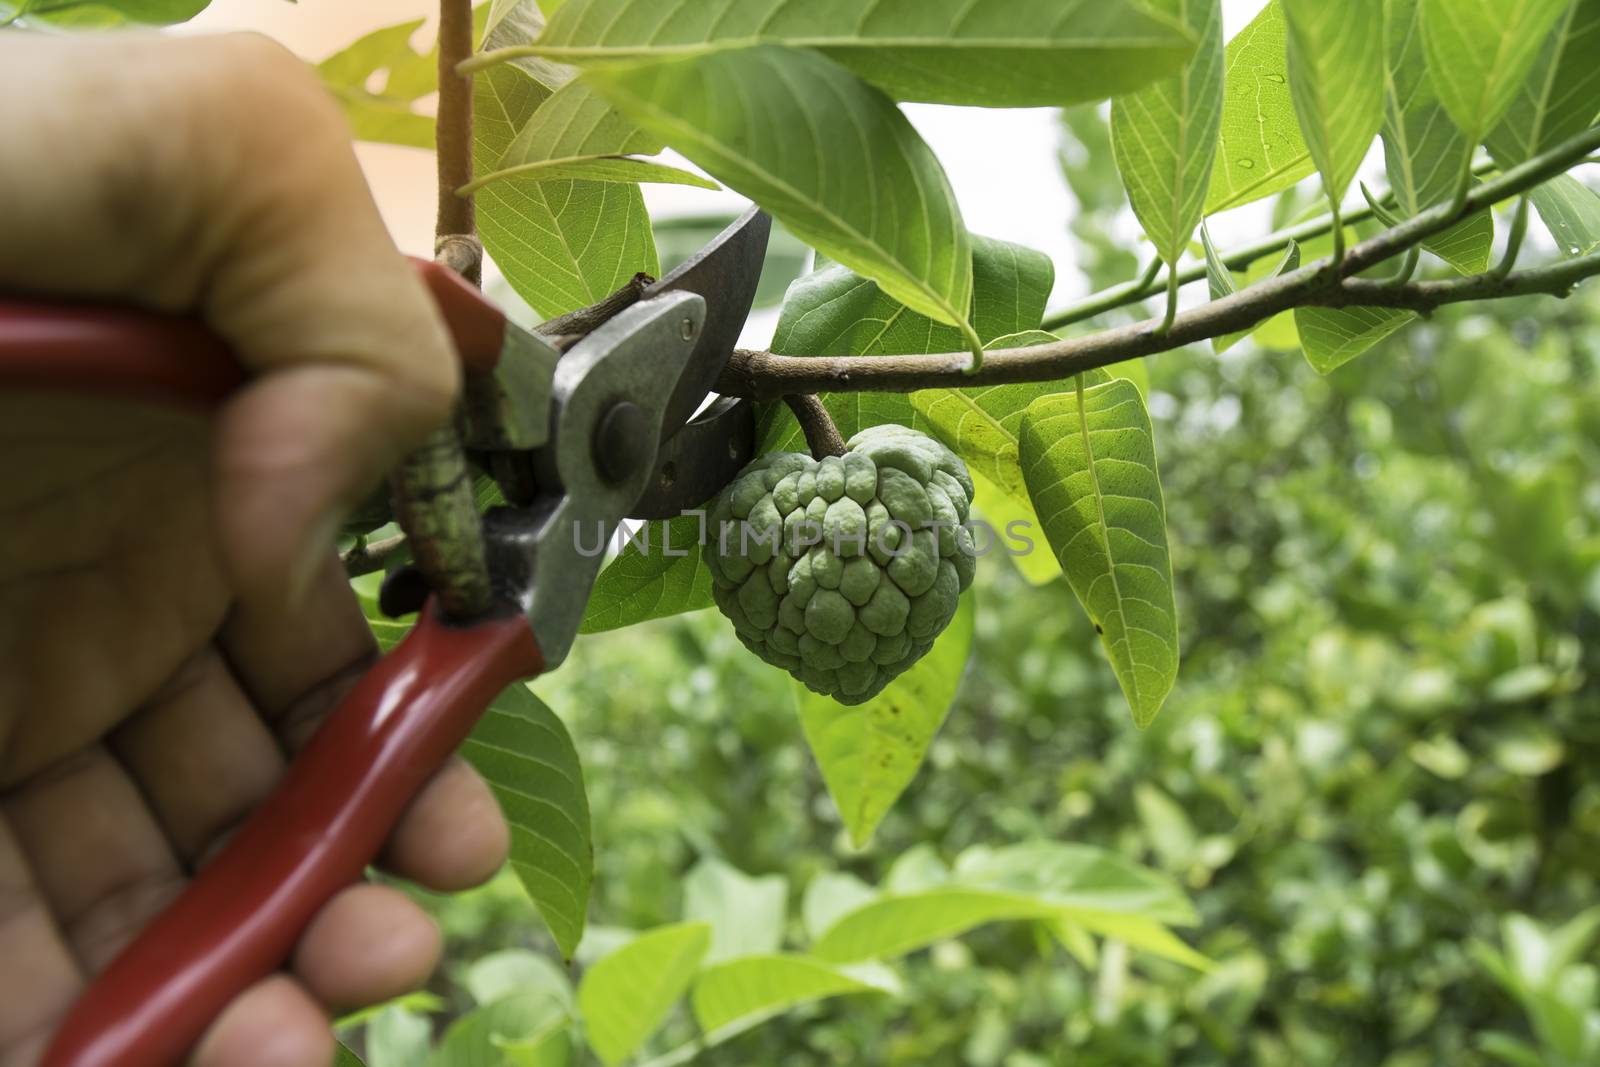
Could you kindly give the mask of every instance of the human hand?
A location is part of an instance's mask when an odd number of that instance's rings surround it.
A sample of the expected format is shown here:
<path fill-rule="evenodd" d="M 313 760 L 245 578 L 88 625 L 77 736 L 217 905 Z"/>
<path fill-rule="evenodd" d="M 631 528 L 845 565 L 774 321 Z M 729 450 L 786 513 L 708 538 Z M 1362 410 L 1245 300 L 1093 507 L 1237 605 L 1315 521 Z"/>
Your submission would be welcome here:
<path fill-rule="evenodd" d="M 343 120 L 301 62 L 258 37 L 178 38 L 127 35 L 74 39 L 0 35 L 0 127 L 8 132 L 0 176 L 0 291 L 122 302 L 199 315 L 231 344 L 253 379 L 210 420 L 91 396 L 0 394 L 0 885 L 0 1067 L 31 1066 L 76 994 L 181 887 L 273 786 L 291 754 L 377 653 L 331 548 L 340 512 L 450 412 L 459 373 L 444 330 L 423 287 L 387 237 L 354 159 Z M 213 1025 L 195 1055 L 199 1067 L 301 1067 L 330 1059 L 327 1012 L 388 998 L 424 981 L 439 952 L 432 921 L 395 890 L 362 884 L 331 900 L 303 936 L 289 970 L 246 991 Z M 444 769 L 410 807 L 381 860 L 389 871 L 439 889 L 464 888 L 489 876 L 504 859 L 508 837 L 491 794 L 464 763 Z"/>

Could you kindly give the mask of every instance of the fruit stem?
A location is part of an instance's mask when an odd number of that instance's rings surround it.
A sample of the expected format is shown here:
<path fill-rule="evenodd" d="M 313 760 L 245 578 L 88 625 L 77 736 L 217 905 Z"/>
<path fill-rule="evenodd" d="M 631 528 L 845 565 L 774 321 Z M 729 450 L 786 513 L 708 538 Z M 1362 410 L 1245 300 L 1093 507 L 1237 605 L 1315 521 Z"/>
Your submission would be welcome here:
<path fill-rule="evenodd" d="M 813 458 L 819 460 L 829 456 L 842 456 L 846 451 L 843 439 L 825 406 L 816 394 L 786 394 L 783 399 L 798 420 Z"/>

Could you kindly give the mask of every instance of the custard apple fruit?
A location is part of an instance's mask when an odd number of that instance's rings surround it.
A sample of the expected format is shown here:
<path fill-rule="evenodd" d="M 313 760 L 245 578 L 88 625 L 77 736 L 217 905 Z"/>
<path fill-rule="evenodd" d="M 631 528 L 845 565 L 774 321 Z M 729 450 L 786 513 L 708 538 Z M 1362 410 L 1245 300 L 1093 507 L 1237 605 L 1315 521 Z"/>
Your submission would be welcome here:
<path fill-rule="evenodd" d="M 752 462 L 712 503 L 704 553 L 712 577 L 714 598 L 746 646 L 767 662 L 785 668 L 809 688 L 849 705 L 865 702 L 924 655 L 954 615 L 959 596 L 972 581 L 977 558 L 967 520 L 974 487 L 963 462 L 943 445 L 923 434 L 892 424 L 862 430 L 848 441 L 846 454 L 817 461 L 802 453 L 769 453 Z"/>

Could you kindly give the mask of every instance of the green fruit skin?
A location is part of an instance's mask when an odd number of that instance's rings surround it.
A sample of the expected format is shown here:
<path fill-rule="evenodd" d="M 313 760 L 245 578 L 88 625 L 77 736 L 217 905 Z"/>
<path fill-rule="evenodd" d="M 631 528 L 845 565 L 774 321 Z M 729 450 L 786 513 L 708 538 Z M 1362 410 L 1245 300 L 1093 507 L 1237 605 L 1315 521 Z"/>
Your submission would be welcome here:
<path fill-rule="evenodd" d="M 940 443 L 908 428 L 886 425 L 863 430 L 848 441 L 845 455 L 816 461 L 802 453 L 769 453 L 753 461 L 710 506 L 712 533 L 704 547 L 715 599 L 745 645 L 766 661 L 787 670 L 812 690 L 853 706 L 871 698 L 924 655 L 954 615 L 960 594 L 971 585 L 976 564 L 971 535 L 961 527 L 968 517 L 974 487 L 963 462 Z M 735 523 L 726 538 L 715 535 L 721 523 Z"/>

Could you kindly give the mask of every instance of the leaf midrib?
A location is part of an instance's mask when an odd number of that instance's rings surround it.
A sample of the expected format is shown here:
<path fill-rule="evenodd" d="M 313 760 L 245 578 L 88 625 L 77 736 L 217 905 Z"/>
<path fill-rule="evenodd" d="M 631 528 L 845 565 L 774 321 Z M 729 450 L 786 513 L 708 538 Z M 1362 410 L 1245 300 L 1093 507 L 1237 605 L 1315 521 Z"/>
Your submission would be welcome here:
<path fill-rule="evenodd" d="M 1122 605 L 1123 601 L 1116 565 L 1109 538 L 1110 527 L 1107 520 L 1102 492 L 1095 462 L 1095 454 L 1089 430 L 1086 411 L 1084 378 L 1080 373 L 1076 378 L 1076 395 L 1080 434 L 1086 458 L 1086 468 L 1090 476 L 1097 514 L 1108 565 L 1108 571 L 1116 604 L 1119 623 L 1127 638 L 1127 625 Z M 1142 702 L 1139 691 L 1138 672 L 1130 642 L 1128 649 L 1130 668 L 1128 675 L 1130 689 L 1129 698 L 1137 713 Z"/>
<path fill-rule="evenodd" d="M 1090 37 L 1042 40 L 1036 37 L 966 39 L 943 37 L 889 37 L 751 36 L 671 45 L 645 44 L 573 46 L 532 44 L 492 50 L 484 55 L 598 59 L 663 58 L 742 50 L 765 44 L 780 44 L 787 47 L 826 50 L 856 50 L 867 51 L 890 48 L 913 48 L 936 52 L 1000 49 L 1046 53 L 1077 50 L 1100 52 L 1123 48 L 1156 49 L 1180 49 L 1183 43 L 1171 37 L 1124 35 L 1112 37 Z"/>
<path fill-rule="evenodd" d="M 875 239 L 862 234 L 819 202 L 752 161 L 733 154 L 695 128 L 640 97 L 626 94 L 642 110 L 651 114 L 660 125 L 678 132 L 687 141 L 700 143 L 726 162 L 735 171 L 742 170 L 781 190 L 798 202 L 806 204 L 840 232 L 851 235 L 879 256 L 881 262 L 896 266 L 905 278 L 914 282 L 912 286 L 951 317 L 951 324 L 960 328 L 966 319 L 952 308 L 948 301 L 930 289 L 895 256 L 882 247 Z M 613 90 L 621 93 L 621 89 L 613 83 Z"/>

